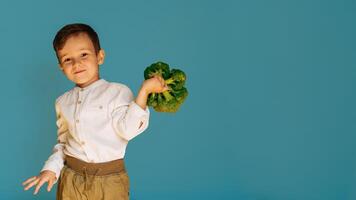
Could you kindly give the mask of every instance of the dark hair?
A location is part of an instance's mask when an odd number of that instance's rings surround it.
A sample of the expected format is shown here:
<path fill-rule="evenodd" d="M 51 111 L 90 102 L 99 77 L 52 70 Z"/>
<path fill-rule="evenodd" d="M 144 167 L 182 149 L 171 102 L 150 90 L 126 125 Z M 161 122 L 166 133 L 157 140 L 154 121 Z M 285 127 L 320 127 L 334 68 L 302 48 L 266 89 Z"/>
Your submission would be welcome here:
<path fill-rule="evenodd" d="M 64 45 L 67 40 L 72 36 L 79 35 L 77 34 L 83 33 L 87 34 L 92 42 L 96 52 L 97 54 L 101 48 L 98 36 L 94 29 L 89 26 L 90 25 L 79 23 L 73 23 L 75 24 L 70 24 L 66 25 L 59 30 L 56 35 L 53 41 L 53 46 L 56 53 L 58 60 L 58 51 L 63 48 Z"/>

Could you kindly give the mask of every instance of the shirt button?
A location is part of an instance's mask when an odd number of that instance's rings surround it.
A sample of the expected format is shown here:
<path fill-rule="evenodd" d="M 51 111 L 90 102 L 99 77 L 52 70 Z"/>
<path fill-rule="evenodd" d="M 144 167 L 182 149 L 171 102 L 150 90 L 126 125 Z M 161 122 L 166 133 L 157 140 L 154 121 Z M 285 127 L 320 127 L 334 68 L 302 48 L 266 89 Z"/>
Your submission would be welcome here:
<path fill-rule="evenodd" d="M 76 123 L 79 123 L 79 119 L 78 120 L 77 118 Z"/>
<path fill-rule="evenodd" d="M 104 106 L 99 106 L 99 109 L 102 109 L 103 107 Z"/>
<path fill-rule="evenodd" d="M 84 91 L 83 87 L 82 89 L 81 87 L 80 91 Z"/>
<path fill-rule="evenodd" d="M 79 99 L 78 104 L 81 104 L 81 101 Z"/>
<path fill-rule="evenodd" d="M 82 140 L 81 145 L 84 146 L 85 144 L 84 140 L 83 142 Z"/>

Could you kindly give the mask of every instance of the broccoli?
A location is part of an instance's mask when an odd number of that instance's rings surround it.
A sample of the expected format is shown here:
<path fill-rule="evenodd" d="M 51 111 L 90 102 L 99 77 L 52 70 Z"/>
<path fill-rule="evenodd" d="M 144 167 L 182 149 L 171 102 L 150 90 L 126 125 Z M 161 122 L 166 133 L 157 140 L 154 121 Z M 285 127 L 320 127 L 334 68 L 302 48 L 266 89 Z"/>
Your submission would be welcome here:
<path fill-rule="evenodd" d="M 156 75 L 162 76 L 169 89 L 161 93 L 153 93 L 149 94 L 147 102 L 147 106 L 151 106 L 158 112 L 169 112 L 173 113 L 178 111 L 180 107 L 188 96 L 188 90 L 184 86 L 186 81 L 186 77 L 185 73 L 181 70 L 177 69 L 169 69 L 169 65 L 163 62 L 158 62 L 154 63 L 147 67 L 144 71 L 144 78 L 147 79 L 151 78 Z"/>

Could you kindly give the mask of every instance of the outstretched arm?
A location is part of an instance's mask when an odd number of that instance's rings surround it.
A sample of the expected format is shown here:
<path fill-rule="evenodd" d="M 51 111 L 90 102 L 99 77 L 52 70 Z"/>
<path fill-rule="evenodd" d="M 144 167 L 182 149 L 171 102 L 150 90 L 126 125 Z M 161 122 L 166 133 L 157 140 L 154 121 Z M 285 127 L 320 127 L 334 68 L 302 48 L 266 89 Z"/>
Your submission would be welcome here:
<path fill-rule="evenodd" d="M 36 195 L 44 183 L 48 182 L 47 192 L 49 192 L 53 186 L 57 181 L 59 177 L 61 169 L 63 168 L 64 162 L 64 156 L 63 149 L 65 144 L 68 131 L 67 124 L 61 114 L 60 109 L 58 104 L 56 102 L 56 115 L 57 119 L 56 123 L 58 128 L 57 134 L 57 138 L 58 142 L 53 149 L 53 154 L 49 158 L 41 171 L 39 175 L 31 177 L 22 183 L 25 188 L 23 189 L 27 190 L 34 186 L 36 186 L 34 193 Z"/>

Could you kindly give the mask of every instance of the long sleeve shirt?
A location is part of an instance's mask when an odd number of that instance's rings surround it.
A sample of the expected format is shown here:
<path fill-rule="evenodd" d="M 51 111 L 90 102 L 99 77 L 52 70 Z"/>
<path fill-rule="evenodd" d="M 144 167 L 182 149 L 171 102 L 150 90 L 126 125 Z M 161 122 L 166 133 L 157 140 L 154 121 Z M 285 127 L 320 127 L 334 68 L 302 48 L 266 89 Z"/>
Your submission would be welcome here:
<path fill-rule="evenodd" d="M 108 82 L 103 79 L 99 79 L 85 88 L 75 87 L 62 95 L 56 99 L 55 107 L 57 120 L 56 124 L 58 128 L 57 135 L 57 144 L 54 146 L 52 154 L 45 163 L 41 171 L 48 170 L 55 172 L 57 180 L 64 165 L 64 160 L 66 155 L 70 155 L 86 162 L 96 163 L 109 161 L 117 159 L 124 158 L 126 148 L 129 140 L 135 137 L 141 133 L 148 127 L 149 117 L 149 111 L 148 107 L 144 110 L 134 102 L 134 95 L 128 87 L 121 83 Z"/>

